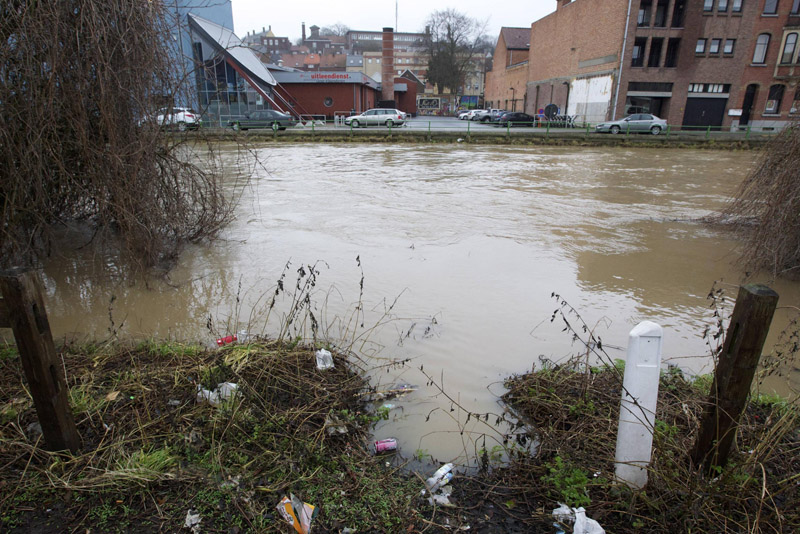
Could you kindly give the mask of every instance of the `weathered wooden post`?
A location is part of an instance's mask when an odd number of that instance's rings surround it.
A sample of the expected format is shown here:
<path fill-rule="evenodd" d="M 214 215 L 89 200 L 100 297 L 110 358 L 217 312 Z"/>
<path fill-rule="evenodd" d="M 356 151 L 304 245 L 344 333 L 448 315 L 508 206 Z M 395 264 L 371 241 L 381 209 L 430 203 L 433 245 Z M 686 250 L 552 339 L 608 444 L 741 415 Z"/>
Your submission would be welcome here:
<path fill-rule="evenodd" d="M 648 478 L 647 468 L 651 462 L 653 434 L 658 397 L 663 331 L 660 325 L 650 321 L 643 321 L 630 331 L 624 376 L 615 457 L 615 475 L 618 480 L 633 488 L 640 489 L 646 485 Z"/>
<path fill-rule="evenodd" d="M 0 273 L 0 294 L 4 298 L 0 302 L 0 327 L 11 327 L 13 331 L 23 368 L 31 393 L 47 448 L 53 450 L 69 450 L 75 453 L 80 447 L 81 441 L 69 405 L 67 388 L 61 364 L 56 353 L 41 291 L 41 283 L 35 273 L 17 269 Z"/>
<path fill-rule="evenodd" d="M 715 376 L 701 422 L 697 439 L 692 454 L 694 464 L 708 467 L 725 465 L 735 436 L 739 419 L 751 389 L 751 383 L 758 365 L 762 350 L 779 297 L 777 293 L 763 285 L 749 284 L 740 288 L 728 330 L 715 372 Z"/>

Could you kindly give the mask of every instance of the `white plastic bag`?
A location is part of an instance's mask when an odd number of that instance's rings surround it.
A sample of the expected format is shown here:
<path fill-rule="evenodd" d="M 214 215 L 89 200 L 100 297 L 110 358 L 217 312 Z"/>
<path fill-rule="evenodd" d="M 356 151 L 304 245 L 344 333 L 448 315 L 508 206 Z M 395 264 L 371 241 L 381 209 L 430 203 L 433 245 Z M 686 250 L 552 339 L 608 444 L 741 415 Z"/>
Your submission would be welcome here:
<path fill-rule="evenodd" d="M 213 405 L 218 405 L 234 396 L 238 389 L 238 385 L 234 383 L 227 382 L 223 383 L 220 383 L 212 392 L 199 385 L 197 387 L 198 391 L 197 396 L 198 401 L 206 401 Z"/>
<path fill-rule="evenodd" d="M 328 351 L 324 349 L 319 349 L 321 350 L 316 351 L 316 366 L 318 370 L 326 370 L 330 369 L 334 367 L 334 363 L 332 358 L 332 354 Z"/>
<path fill-rule="evenodd" d="M 576 508 L 571 508 L 564 504 L 558 503 L 559 507 L 553 510 L 552 514 L 555 519 L 561 523 L 574 523 L 573 530 L 573 534 L 605 534 L 605 530 L 600 525 L 597 521 L 587 517 L 584 507 Z"/>

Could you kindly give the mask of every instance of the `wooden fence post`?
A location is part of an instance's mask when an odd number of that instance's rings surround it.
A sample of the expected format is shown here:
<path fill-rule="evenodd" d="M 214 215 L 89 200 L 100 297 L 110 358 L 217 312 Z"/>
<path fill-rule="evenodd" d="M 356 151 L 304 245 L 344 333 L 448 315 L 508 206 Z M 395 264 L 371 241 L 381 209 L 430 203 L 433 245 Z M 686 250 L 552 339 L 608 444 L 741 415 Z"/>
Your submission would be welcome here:
<path fill-rule="evenodd" d="M 751 390 L 751 385 L 779 297 L 777 293 L 763 285 L 750 284 L 740 287 L 733 313 L 717 366 L 707 405 L 701 420 L 698 436 L 692 454 L 695 465 L 704 465 L 708 468 L 725 465 L 735 436 L 739 419 Z"/>
<path fill-rule="evenodd" d="M 75 453 L 80 448 L 81 442 L 69 405 L 68 392 L 60 361 L 56 352 L 45 308 L 38 276 L 33 272 L 17 269 L 0 273 L 0 294 L 4 298 L 0 303 L 0 318 L 6 319 L 0 326 L 12 327 L 23 368 L 33 400 L 47 448 L 51 450 L 69 450 Z"/>

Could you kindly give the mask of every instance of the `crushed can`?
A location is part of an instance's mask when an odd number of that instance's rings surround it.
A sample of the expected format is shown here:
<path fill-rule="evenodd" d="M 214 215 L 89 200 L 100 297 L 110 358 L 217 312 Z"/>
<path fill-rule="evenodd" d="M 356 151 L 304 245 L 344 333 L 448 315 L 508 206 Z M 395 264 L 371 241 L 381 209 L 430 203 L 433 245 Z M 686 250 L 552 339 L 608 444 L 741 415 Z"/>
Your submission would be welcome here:
<path fill-rule="evenodd" d="M 376 453 L 380 453 L 394 451 L 396 450 L 398 446 L 396 438 L 388 438 L 386 439 L 379 440 L 374 443 Z"/>

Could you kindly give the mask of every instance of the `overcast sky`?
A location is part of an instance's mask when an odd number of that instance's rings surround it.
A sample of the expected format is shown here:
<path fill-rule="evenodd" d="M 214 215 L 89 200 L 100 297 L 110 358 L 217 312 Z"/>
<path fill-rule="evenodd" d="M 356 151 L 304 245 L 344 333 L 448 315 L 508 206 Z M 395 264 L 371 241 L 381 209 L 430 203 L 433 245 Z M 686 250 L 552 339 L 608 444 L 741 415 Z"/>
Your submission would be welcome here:
<path fill-rule="evenodd" d="M 244 37 L 248 31 L 261 31 L 263 27 L 272 26 L 273 33 L 278 37 L 289 37 L 292 42 L 301 36 L 301 23 L 305 22 L 307 28 L 313 25 L 323 27 L 341 23 L 355 30 L 379 31 L 384 27 L 392 27 L 401 32 L 417 32 L 424 29 L 425 20 L 432 11 L 452 8 L 476 19 L 488 22 L 487 34 L 497 37 L 501 27 L 530 27 L 531 23 L 554 11 L 556 6 L 556 0 L 505 0 L 496 4 L 482 0 L 460 0 L 454 3 L 443 0 L 396 0 L 366 0 L 318 0 L 294 1 L 232 0 L 234 31 L 240 37 Z M 397 23 L 395 26 L 395 8 L 397 4 Z"/>

